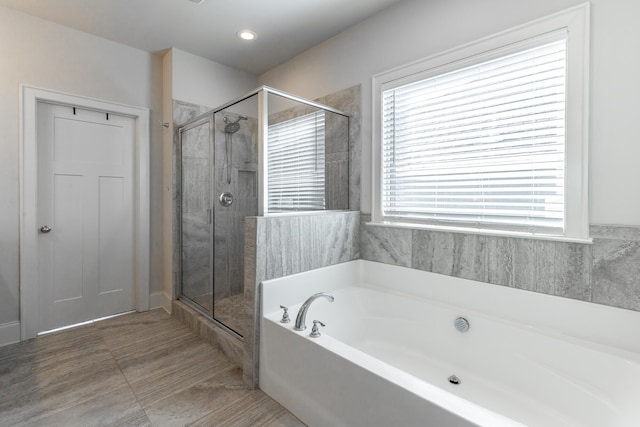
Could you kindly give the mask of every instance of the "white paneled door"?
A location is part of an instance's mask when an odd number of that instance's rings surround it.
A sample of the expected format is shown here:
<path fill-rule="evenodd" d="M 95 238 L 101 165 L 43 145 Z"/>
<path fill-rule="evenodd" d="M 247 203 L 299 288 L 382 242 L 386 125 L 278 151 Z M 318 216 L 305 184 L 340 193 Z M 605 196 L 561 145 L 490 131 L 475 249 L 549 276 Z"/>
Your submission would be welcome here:
<path fill-rule="evenodd" d="M 38 153 L 38 285 L 39 301 L 38 330 L 43 331 L 135 309 L 134 289 L 135 285 L 134 192 L 134 162 L 135 120 L 127 117 L 53 104 L 38 103 L 37 149 Z"/>

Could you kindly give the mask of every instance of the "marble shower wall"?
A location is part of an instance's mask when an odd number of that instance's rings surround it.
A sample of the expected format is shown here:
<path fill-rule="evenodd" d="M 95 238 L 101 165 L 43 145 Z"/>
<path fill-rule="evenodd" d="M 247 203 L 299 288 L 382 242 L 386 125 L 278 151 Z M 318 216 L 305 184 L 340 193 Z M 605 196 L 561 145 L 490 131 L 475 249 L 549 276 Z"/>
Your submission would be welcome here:
<path fill-rule="evenodd" d="M 349 261 L 360 258 L 359 246 L 360 212 L 335 212 L 304 213 L 288 215 L 246 218 L 245 225 L 245 330 L 244 340 L 245 350 L 243 373 L 247 384 L 256 386 L 258 379 L 258 333 L 260 309 L 257 289 L 262 281 Z"/>
<path fill-rule="evenodd" d="M 334 108 L 349 115 L 349 150 L 348 154 L 349 158 L 348 167 L 349 186 L 348 188 L 349 210 L 356 211 L 360 210 L 361 163 L 362 159 L 361 122 L 361 85 L 357 85 L 316 99 L 315 102 Z M 343 169 L 337 173 L 346 173 Z M 341 160 L 337 156 L 335 160 Z M 343 167 L 344 163 L 338 164 Z"/>
<path fill-rule="evenodd" d="M 327 111 L 324 115 L 324 141 L 320 141 L 324 144 L 324 158 L 320 160 L 324 163 L 325 175 L 325 210 L 349 210 L 349 121 L 347 117 Z M 271 125 L 287 121 L 302 116 L 321 111 L 321 109 L 293 101 L 284 99 L 277 95 L 269 95 L 271 108 L 271 101 L 286 105 L 296 105 L 269 115 L 269 124 Z"/>
<path fill-rule="evenodd" d="M 228 207 L 222 206 L 217 200 L 213 201 L 215 222 L 214 245 L 214 293 L 216 298 L 223 298 L 243 293 L 244 259 L 244 217 L 258 215 L 258 179 L 257 118 L 246 116 L 248 120 L 241 120 L 239 130 L 231 135 L 225 135 L 225 117 L 234 123 L 240 115 L 225 109 L 215 114 L 214 122 L 215 129 L 214 196 L 228 191 L 234 195 L 233 204 Z M 231 149 L 231 164 L 227 165 L 227 148 Z"/>
<path fill-rule="evenodd" d="M 180 263 L 182 254 L 179 244 L 181 238 L 179 225 L 182 206 L 182 198 L 178 188 L 179 182 L 177 172 L 173 177 L 173 240 L 174 244 L 173 257 L 173 270 L 175 273 L 173 279 L 173 298 L 178 299 L 180 290 L 176 279 L 183 274 L 180 268 Z M 192 266 L 184 266 L 195 272 L 199 270 L 199 274 L 204 274 L 204 270 L 197 266 L 196 258 L 200 259 L 205 256 L 207 265 L 209 252 L 203 252 L 202 245 L 208 247 L 210 240 L 208 222 L 203 227 L 202 222 L 194 218 L 193 227 L 182 230 L 184 233 L 188 233 L 189 240 L 192 244 L 186 246 L 190 246 L 189 253 L 185 254 L 188 259 L 193 261 Z M 196 117 L 211 110 L 209 107 L 197 105 L 176 100 L 172 104 L 174 129 Z M 174 132 L 173 151 L 173 171 L 180 171 L 180 156 L 178 140 L 178 136 Z M 203 243 L 198 247 L 197 242 Z M 193 159 L 194 163 L 199 160 Z"/>
<path fill-rule="evenodd" d="M 592 244 L 569 243 L 521 238 L 515 238 L 367 225 L 370 215 L 362 215 L 360 229 L 360 256 L 365 259 L 531 291 L 640 311 L 640 228 L 605 226 L 591 226 Z"/>
<path fill-rule="evenodd" d="M 211 194 L 210 139 L 210 127 L 208 121 L 182 132 L 182 155 L 181 159 L 182 189 L 180 196 L 182 219 L 181 235 L 182 247 L 182 281 L 184 294 L 197 301 L 202 296 L 211 295 L 212 291 L 210 256 L 210 248 L 211 236 L 209 211 Z"/>

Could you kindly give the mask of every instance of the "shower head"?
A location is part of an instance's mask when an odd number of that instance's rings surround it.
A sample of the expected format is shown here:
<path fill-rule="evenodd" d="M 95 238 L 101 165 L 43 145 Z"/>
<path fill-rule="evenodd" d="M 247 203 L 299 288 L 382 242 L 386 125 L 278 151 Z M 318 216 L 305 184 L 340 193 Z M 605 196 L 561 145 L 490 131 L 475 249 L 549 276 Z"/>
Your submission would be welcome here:
<path fill-rule="evenodd" d="M 231 134 L 236 133 L 240 128 L 240 124 L 238 123 L 242 120 L 248 120 L 248 117 L 240 115 L 237 119 L 236 121 L 232 122 L 230 120 L 226 115 L 223 119 L 224 123 L 226 123 L 225 130 L 226 133 Z"/>

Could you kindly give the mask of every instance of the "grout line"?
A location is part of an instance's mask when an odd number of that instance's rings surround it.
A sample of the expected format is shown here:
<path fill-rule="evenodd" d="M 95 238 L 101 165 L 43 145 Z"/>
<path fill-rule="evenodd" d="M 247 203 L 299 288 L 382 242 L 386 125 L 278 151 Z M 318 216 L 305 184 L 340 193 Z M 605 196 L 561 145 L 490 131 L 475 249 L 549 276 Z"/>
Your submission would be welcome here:
<path fill-rule="evenodd" d="M 118 368 L 120 372 L 135 399 L 136 402 L 145 415 L 146 419 L 151 423 L 149 416 L 145 408 L 140 401 L 138 397 L 130 383 L 127 377 L 114 354 L 111 347 L 104 337 L 103 330 L 94 325 L 99 334 L 101 339 L 105 345 L 112 359 Z M 112 317 L 117 317 L 115 316 L 109 316 Z"/>

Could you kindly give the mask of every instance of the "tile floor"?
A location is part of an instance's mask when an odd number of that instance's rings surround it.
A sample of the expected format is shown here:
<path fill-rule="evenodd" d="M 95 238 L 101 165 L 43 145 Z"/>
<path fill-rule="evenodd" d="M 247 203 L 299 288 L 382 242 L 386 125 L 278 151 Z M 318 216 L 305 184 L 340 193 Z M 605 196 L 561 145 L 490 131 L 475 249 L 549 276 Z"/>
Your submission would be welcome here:
<path fill-rule="evenodd" d="M 187 426 L 305 426 L 281 406 L 259 390 L 247 390 L 242 381 L 242 372 L 220 352 L 198 338 L 185 326 L 160 309 L 149 312 L 130 314 L 0 348 L 0 426 Z"/>

